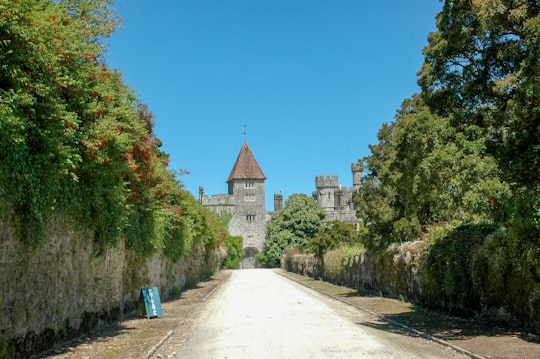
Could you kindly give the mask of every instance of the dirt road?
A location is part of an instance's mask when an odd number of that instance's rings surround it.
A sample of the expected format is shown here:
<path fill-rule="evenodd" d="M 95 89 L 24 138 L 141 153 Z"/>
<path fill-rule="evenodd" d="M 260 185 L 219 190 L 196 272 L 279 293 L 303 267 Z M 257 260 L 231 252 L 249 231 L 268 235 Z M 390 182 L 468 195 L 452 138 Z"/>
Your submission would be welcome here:
<path fill-rule="evenodd" d="M 377 329 L 377 319 L 366 313 L 305 288 L 278 275 L 273 270 L 234 270 L 230 279 L 213 294 L 194 320 L 191 334 L 186 337 L 172 337 L 154 354 L 153 358 L 357 358 L 462 358 L 467 357 L 446 347 L 425 339 Z"/>
<path fill-rule="evenodd" d="M 64 359 L 146 359 L 209 358 L 240 357 L 256 352 L 249 359 L 311 356 L 329 358 L 370 356 L 375 357 L 461 357 L 448 346 L 452 346 L 473 358 L 540 358 L 540 337 L 515 328 L 506 328 L 495 323 L 481 322 L 474 318 L 469 319 L 454 317 L 416 307 L 409 303 L 334 285 L 307 277 L 277 269 L 263 270 L 223 271 L 163 303 L 164 318 L 146 319 L 131 315 L 114 325 L 101 328 L 33 358 Z M 433 341 L 442 341 L 446 346 L 436 345 Z M 348 303 L 345 307 L 339 301 Z"/>

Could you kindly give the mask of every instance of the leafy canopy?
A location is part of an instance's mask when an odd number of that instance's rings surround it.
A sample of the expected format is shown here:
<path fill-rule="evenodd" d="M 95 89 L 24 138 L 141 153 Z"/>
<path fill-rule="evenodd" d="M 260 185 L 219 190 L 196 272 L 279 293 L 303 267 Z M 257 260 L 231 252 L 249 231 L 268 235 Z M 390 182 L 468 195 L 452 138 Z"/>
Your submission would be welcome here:
<path fill-rule="evenodd" d="M 307 241 L 305 247 L 306 251 L 315 254 L 317 257 L 322 258 L 324 254 L 341 246 L 358 244 L 360 238 L 355 225 L 354 224 L 346 223 L 335 220 L 326 224 L 313 239 Z"/>
<path fill-rule="evenodd" d="M 104 60 L 105 41 L 118 26 L 119 21 L 112 8 L 113 0 L 0 0 L 0 201 L 3 208 L 12 208 L 21 239 L 31 246 L 40 245 L 50 215 L 58 213 L 93 231 L 93 240 L 98 252 L 124 238 L 128 247 L 147 256 L 160 248 L 174 260 L 187 253 L 196 245 L 213 246 L 222 228 L 182 187 L 175 174 L 168 170 L 168 155 L 160 150 L 161 143 L 153 131 L 153 115 L 136 97 L 134 91 L 123 83 L 121 74 L 107 67 Z"/>
<path fill-rule="evenodd" d="M 363 189 L 356 200 L 365 225 L 370 229 L 370 248 L 385 248 L 389 243 L 409 240 L 423 236 L 430 226 L 439 223 L 513 222 L 534 236 L 539 235 L 538 221 L 540 214 L 538 161 L 540 157 L 540 85 L 538 81 L 540 41 L 540 4 L 536 1 L 484 0 L 446 0 L 437 19 L 437 30 L 429 35 L 428 44 L 424 50 L 425 61 L 417 79 L 423 91 L 404 102 L 393 123 L 384 125 L 379 134 L 379 143 L 371 147 L 372 154 L 362 160 L 366 170 Z M 525 212 L 530 219 L 529 224 L 519 219 Z"/>
<path fill-rule="evenodd" d="M 477 126 L 471 125 L 464 131 L 459 131 L 451 125 L 451 121 L 431 112 L 419 95 L 405 101 L 392 124 L 385 124 L 378 134 L 379 144 L 370 146 L 372 154 L 362 160 L 366 172 L 361 190 L 355 198 L 359 216 L 370 231 L 365 243 L 369 248 L 377 250 L 386 248 L 390 243 L 410 241 L 422 236 L 432 224 L 456 221 L 462 223 L 492 221 L 496 212 L 495 204 L 505 200 L 509 195 L 509 188 L 499 177 L 501 173 L 494 158 L 486 154 L 485 140 Z"/>
<path fill-rule="evenodd" d="M 295 248 L 303 247 L 305 243 L 316 236 L 322 226 L 322 221 L 325 216 L 325 212 L 318 204 L 316 200 L 304 194 L 292 194 L 286 201 L 283 209 L 279 212 L 268 222 L 266 230 L 267 234 L 266 250 L 265 251 L 267 257 L 268 265 L 274 267 L 280 265 L 281 258 L 289 248 Z"/>
<path fill-rule="evenodd" d="M 537 185 L 540 177 L 540 115 L 540 81 L 538 75 L 540 71 L 540 5 L 539 1 L 487 0 L 455 0 L 445 2 L 442 12 L 437 17 L 437 31 L 429 35 L 429 45 L 424 49 L 425 59 L 419 79 L 423 94 L 431 110 L 438 114 L 451 119 L 452 125 L 461 130 L 476 124 L 486 139 L 487 149 L 498 161 L 508 182 L 523 186 Z"/>

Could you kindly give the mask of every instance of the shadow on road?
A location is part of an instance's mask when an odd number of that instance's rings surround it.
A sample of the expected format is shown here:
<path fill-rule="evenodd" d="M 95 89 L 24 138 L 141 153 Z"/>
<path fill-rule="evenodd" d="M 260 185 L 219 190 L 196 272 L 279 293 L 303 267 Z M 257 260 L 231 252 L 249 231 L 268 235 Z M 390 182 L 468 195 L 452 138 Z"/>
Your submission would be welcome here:
<path fill-rule="evenodd" d="M 358 291 L 350 288 L 343 287 L 289 272 L 279 271 L 280 274 L 306 286 L 375 315 L 374 320 L 360 322 L 356 324 L 401 335 L 432 337 L 485 357 L 510 358 L 540 358 L 540 336 L 536 334 L 527 332 L 521 328 L 514 328 L 481 318 L 469 318 L 453 316 L 433 310 L 419 307 L 402 300 L 385 297 L 379 293 L 365 290 Z"/>
<path fill-rule="evenodd" d="M 384 319 L 377 323 L 357 323 L 380 330 L 388 331 L 400 334 L 405 334 L 410 335 L 414 333 L 404 327 L 411 328 L 446 341 L 460 341 L 480 337 L 509 337 L 519 338 L 528 342 L 536 344 L 540 344 L 540 336 L 510 328 L 496 325 L 495 323 L 479 320 L 451 317 L 435 312 L 428 312 L 422 309 L 410 312 L 395 314 L 384 315 Z"/>
<path fill-rule="evenodd" d="M 137 306 L 133 306 L 134 310 L 123 316 L 115 323 L 104 324 L 72 340 L 62 343 L 50 350 L 31 358 L 56 358 L 60 359 L 71 358 L 75 359 L 84 358 L 95 358 L 110 359 L 144 357 L 144 353 L 146 353 L 168 333 L 178 327 L 182 321 L 190 317 L 191 313 L 211 291 L 231 275 L 223 271 L 219 276 L 207 278 L 187 286 L 181 291 L 173 291 L 172 295 L 162 296 L 162 304 L 164 316 L 160 318 L 148 319 L 137 314 Z"/>

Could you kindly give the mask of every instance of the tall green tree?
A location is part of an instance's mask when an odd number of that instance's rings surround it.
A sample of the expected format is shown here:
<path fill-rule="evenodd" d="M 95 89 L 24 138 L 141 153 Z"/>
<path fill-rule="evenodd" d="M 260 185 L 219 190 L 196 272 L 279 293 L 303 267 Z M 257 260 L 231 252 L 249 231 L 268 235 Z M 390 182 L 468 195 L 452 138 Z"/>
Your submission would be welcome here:
<path fill-rule="evenodd" d="M 461 223 L 491 222 L 495 215 L 495 204 L 508 197 L 508 187 L 500 179 L 500 173 L 496 161 L 490 156 L 485 155 L 485 140 L 480 130 L 471 125 L 466 133 L 451 126 L 450 120 L 431 112 L 419 95 L 405 101 L 392 124 L 385 124 L 378 134 L 379 143 L 370 147 L 372 154 L 364 159 L 366 172 L 360 192 L 355 198 L 359 211 L 359 216 L 370 231 L 365 243 L 369 248 L 377 250 L 384 249 L 389 243 L 410 241 L 422 236 L 426 233 L 431 225 L 455 221 Z"/>
<path fill-rule="evenodd" d="M 487 150 L 497 158 L 507 181 L 525 187 L 537 186 L 540 175 L 540 79 L 540 2 L 533 0 L 447 0 L 437 18 L 437 30 L 428 37 L 429 45 L 424 49 L 425 61 L 420 74 L 419 83 L 428 104 L 433 111 L 452 120 L 452 125 L 459 129 L 465 129 L 470 125 L 478 126 L 487 140 Z"/>
<path fill-rule="evenodd" d="M 283 209 L 279 212 L 268 222 L 266 230 L 267 236 L 266 248 L 265 252 L 267 257 L 269 266 L 275 267 L 280 265 L 281 258 L 285 253 L 287 249 L 303 247 L 309 240 L 315 237 L 323 225 L 322 221 L 325 216 L 325 212 L 318 204 L 316 200 L 304 194 L 292 194 L 286 201 Z"/>
<path fill-rule="evenodd" d="M 430 35 L 428 46 L 424 49 L 425 61 L 419 80 L 424 98 L 432 111 L 450 119 L 453 127 L 465 134 L 471 126 L 476 126 L 485 140 L 487 153 L 494 157 L 502 171 L 501 176 L 510 186 L 512 195 L 499 212 L 499 221 L 511 229 L 510 238 L 516 255 L 526 253 L 529 258 L 538 258 L 540 229 L 540 123 L 540 2 L 532 0 L 447 0 L 437 19 L 437 31 Z M 532 266 L 540 267 L 540 260 L 530 260 Z"/>
<path fill-rule="evenodd" d="M 360 217 L 370 232 L 365 243 L 371 249 L 384 249 L 391 243 L 426 237 L 429 241 L 426 262 L 429 276 L 437 288 L 444 288 L 439 294 L 449 302 L 448 307 L 457 306 L 463 308 L 488 304 L 508 308 L 519 316 L 531 318 L 537 313 L 540 271 L 540 145 L 540 55 L 540 3 L 535 0 L 446 0 L 437 19 L 437 31 L 430 34 L 424 51 L 425 61 L 418 78 L 422 92 L 405 101 L 392 123 L 384 125 L 378 133 L 379 143 L 371 147 L 372 154 L 363 159 L 365 170 L 362 189 L 356 199 Z"/>

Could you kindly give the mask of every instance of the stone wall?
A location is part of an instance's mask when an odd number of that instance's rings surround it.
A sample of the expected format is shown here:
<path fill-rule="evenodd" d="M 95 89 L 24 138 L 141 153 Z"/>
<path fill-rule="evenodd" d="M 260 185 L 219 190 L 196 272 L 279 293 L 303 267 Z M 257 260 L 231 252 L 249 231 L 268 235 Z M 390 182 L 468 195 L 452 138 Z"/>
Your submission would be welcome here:
<path fill-rule="evenodd" d="M 380 292 L 393 297 L 400 297 L 418 303 L 423 303 L 427 301 L 422 279 L 418 272 L 421 258 L 425 251 L 425 244 L 422 240 L 394 246 L 381 255 L 376 255 L 361 250 L 354 253 L 343 253 L 343 249 L 334 250 L 326 254 L 322 261 L 313 255 L 288 253 L 282 260 L 282 267 L 289 271 L 307 275 L 352 288 L 362 288 Z"/>
<path fill-rule="evenodd" d="M 336 284 L 358 289 L 367 289 L 425 306 L 468 315 L 482 315 L 512 326 L 517 326 L 540 335 L 540 302 L 537 297 L 540 292 L 540 281 L 532 284 L 521 278 L 513 277 L 507 282 L 497 276 L 496 258 L 489 250 L 490 242 L 485 246 L 479 246 L 476 250 L 469 254 L 474 270 L 484 272 L 475 274 L 470 278 L 459 278 L 465 286 L 471 286 L 476 295 L 466 308 L 460 308 L 448 289 L 442 287 L 426 274 L 425 261 L 429 255 L 424 241 L 416 241 L 393 245 L 383 252 L 376 255 L 359 249 L 341 248 L 326 253 L 322 259 L 293 250 L 288 251 L 282 259 L 282 267 L 289 271 L 328 281 Z M 451 276 L 455 263 L 450 262 L 449 269 L 441 276 Z M 518 290 L 510 291 L 509 283 L 522 287 Z M 514 273 L 507 268 L 505 273 L 510 276 Z M 458 287 L 461 292 L 468 288 Z M 525 303 L 518 307 L 514 303 Z M 486 284 L 486 278 L 492 281 Z M 452 280 L 447 278 L 450 284 Z"/>
<path fill-rule="evenodd" d="M 188 283 L 193 283 L 217 270 L 218 262 L 216 253 L 205 253 L 204 248 L 195 248 L 190 259 L 172 263 L 159 254 L 144 259 L 125 249 L 122 243 L 113 248 L 107 249 L 103 255 L 95 256 L 90 233 L 72 229 L 61 217 L 53 218 L 46 231 L 47 235 L 41 247 L 30 250 L 15 238 L 15 233 L 9 217 L 5 215 L 0 219 L 0 310 L 0 357 L 26 357 L 30 354 L 48 349 L 54 344 L 104 323 L 118 320 L 122 315 L 135 309 L 141 287 L 158 286 L 162 300 L 166 299 L 173 291 L 177 292 Z"/>

